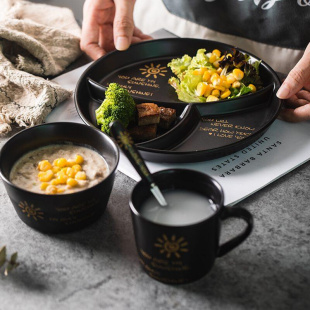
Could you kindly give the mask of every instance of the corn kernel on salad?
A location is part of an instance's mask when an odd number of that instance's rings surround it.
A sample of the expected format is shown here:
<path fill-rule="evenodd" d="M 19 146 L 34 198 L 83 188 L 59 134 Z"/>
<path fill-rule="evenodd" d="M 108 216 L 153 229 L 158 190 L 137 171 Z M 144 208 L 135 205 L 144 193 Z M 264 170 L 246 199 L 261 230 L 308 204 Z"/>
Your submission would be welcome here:
<path fill-rule="evenodd" d="M 56 144 L 40 148 L 26 154 L 16 162 L 10 174 L 10 178 L 11 182 L 20 187 L 30 191 L 50 195 L 71 193 L 85 189 L 95 185 L 105 178 L 108 173 L 108 166 L 103 158 L 96 152 L 88 148 L 71 144 L 65 145 L 56 145 Z"/>
<path fill-rule="evenodd" d="M 186 102 L 210 102 L 235 98 L 246 94 L 255 92 L 263 86 L 259 73 L 259 66 L 261 61 L 250 62 L 250 56 L 235 49 L 230 52 L 223 53 L 217 49 L 207 53 L 205 49 L 199 49 L 194 57 L 186 55 L 180 58 L 173 59 L 168 65 L 176 76 L 169 79 L 169 84 L 175 88 L 179 100 Z"/>

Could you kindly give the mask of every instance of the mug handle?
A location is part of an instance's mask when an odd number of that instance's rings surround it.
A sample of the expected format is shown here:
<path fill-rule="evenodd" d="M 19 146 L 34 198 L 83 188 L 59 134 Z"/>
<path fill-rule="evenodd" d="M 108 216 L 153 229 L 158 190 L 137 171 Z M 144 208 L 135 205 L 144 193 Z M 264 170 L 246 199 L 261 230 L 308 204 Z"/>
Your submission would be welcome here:
<path fill-rule="evenodd" d="M 221 245 L 220 244 L 219 250 L 217 256 L 220 257 L 226 254 L 239 245 L 249 236 L 253 228 L 253 218 L 251 214 L 251 213 L 246 210 L 241 208 L 231 207 L 224 207 L 223 211 L 221 215 L 221 220 L 225 220 L 229 218 L 240 218 L 244 220 L 247 224 L 247 227 L 238 235 L 237 236 Z"/>

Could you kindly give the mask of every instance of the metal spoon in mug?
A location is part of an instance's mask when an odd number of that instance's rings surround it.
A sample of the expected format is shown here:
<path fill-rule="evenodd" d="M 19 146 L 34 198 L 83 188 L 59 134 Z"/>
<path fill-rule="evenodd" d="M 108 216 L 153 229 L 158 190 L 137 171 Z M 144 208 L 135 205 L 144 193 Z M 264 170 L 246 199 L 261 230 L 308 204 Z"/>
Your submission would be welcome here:
<path fill-rule="evenodd" d="M 153 178 L 140 154 L 134 144 L 132 138 L 129 133 L 122 124 L 118 121 L 113 121 L 110 125 L 111 132 L 113 136 L 118 144 L 138 173 L 143 180 L 150 184 L 150 190 L 160 205 L 164 207 L 168 205 L 158 186 L 155 183 Z"/>

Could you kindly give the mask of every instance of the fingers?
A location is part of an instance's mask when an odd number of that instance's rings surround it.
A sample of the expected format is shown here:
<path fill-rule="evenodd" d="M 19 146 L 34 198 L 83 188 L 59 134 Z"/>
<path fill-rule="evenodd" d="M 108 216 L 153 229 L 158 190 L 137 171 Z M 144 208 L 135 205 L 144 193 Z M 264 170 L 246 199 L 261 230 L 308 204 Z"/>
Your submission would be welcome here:
<path fill-rule="evenodd" d="M 292 69 L 280 88 L 277 93 L 277 97 L 281 99 L 285 99 L 289 98 L 295 94 L 305 86 L 309 86 L 310 74 L 310 43 L 305 51 L 303 56 L 293 69 Z"/>
<path fill-rule="evenodd" d="M 291 109 L 283 108 L 280 113 L 280 117 L 279 118 L 289 122 L 298 122 L 310 120 L 310 104 L 305 104 L 307 105 L 304 105 L 294 109 Z"/>
<path fill-rule="evenodd" d="M 295 95 L 285 100 L 285 107 L 294 108 L 310 103 L 310 92 L 305 90 L 302 90 Z"/>
<path fill-rule="evenodd" d="M 134 6 L 134 0 L 114 0 L 116 9 L 114 21 L 113 25 L 114 29 L 114 41 L 116 49 L 121 50 L 126 50 L 130 45 L 132 38 L 134 30 L 133 12 Z"/>
<path fill-rule="evenodd" d="M 84 5 L 83 14 L 83 24 L 81 37 L 80 48 L 84 51 L 94 60 L 100 57 L 105 53 L 103 49 L 99 46 L 99 37 L 100 29 L 97 23 L 96 18 L 96 8 L 90 4 L 90 1 L 86 1 Z"/>
<path fill-rule="evenodd" d="M 134 29 L 133 36 L 137 37 L 137 38 L 141 39 L 141 41 L 147 40 L 151 40 L 154 39 L 150 36 L 143 33 L 139 28 L 135 27 Z"/>
<path fill-rule="evenodd" d="M 308 101 L 309 103 L 310 101 L 310 91 L 304 90 L 302 90 L 296 94 L 297 98 L 299 99 L 303 99 Z"/>
<path fill-rule="evenodd" d="M 101 46 L 99 40 L 100 40 L 101 30 L 100 19 L 102 19 L 102 13 L 107 10 L 113 6 L 113 2 L 106 0 L 86 0 L 84 5 L 83 12 L 83 23 L 81 39 L 80 46 L 82 50 L 94 60 L 99 58 L 106 53 L 105 49 Z"/>
<path fill-rule="evenodd" d="M 292 96 L 291 98 L 287 99 L 285 103 L 285 107 L 287 108 L 294 109 L 292 108 L 297 108 L 304 105 L 309 104 L 309 101 L 302 99 L 297 98 L 295 97 L 293 101 L 292 97 L 293 98 Z"/>
<path fill-rule="evenodd" d="M 83 23 L 80 47 L 84 51 L 94 60 L 102 56 L 115 48 L 119 50 L 126 50 L 131 43 L 135 43 L 144 40 L 149 40 L 153 38 L 142 33 L 139 29 L 134 26 L 133 16 L 133 12 L 135 0 L 86 0 L 84 5 L 83 14 Z"/>
<path fill-rule="evenodd" d="M 131 41 L 132 45 L 134 43 L 138 43 L 142 41 L 150 40 L 154 39 L 151 36 L 143 34 L 139 29 L 139 32 L 135 32 L 134 30 L 133 36 Z"/>
<path fill-rule="evenodd" d="M 286 107 L 282 109 L 280 113 L 279 118 L 290 122 L 298 122 L 310 120 L 310 54 L 310 44 L 309 44 L 303 56 L 297 64 L 291 71 L 285 80 L 280 88 L 277 93 L 277 97 L 281 99 L 287 99 L 285 103 Z"/>

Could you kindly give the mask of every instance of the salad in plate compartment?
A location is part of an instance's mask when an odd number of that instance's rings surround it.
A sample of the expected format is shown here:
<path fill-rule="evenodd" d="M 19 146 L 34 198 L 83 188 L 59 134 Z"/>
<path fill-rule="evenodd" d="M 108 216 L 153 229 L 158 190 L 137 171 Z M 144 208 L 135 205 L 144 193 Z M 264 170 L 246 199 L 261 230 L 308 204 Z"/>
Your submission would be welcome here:
<path fill-rule="evenodd" d="M 243 95 L 255 92 L 264 86 L 259 74 L 259 66 L 262 61 L 256 61 L 252 62 L 250 56 L 241 52 L 236 49 L 232 49 L 232 51 L 227 51 L 222 54 L 220 50 L 216 49 L 208 53 L 202 48 L 197 51 L 196 56 L 192 57 L 186 54 L 180 58 L 172 59 L 168 64 L 175 76 L 169 79 L 169 84 L 175 88 L 179 100 L 186 102 L 211 102 L 228 99 L 232 99 Z"/>

